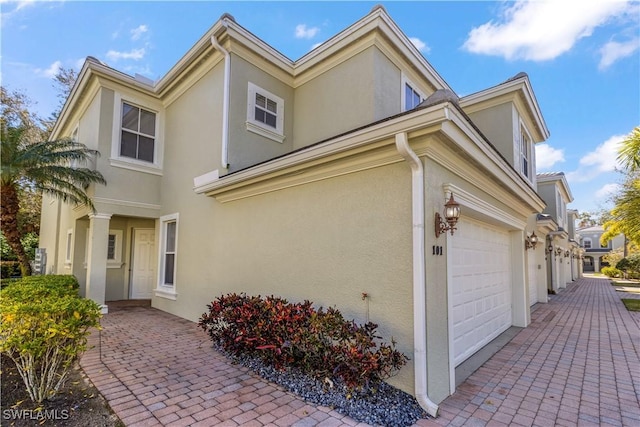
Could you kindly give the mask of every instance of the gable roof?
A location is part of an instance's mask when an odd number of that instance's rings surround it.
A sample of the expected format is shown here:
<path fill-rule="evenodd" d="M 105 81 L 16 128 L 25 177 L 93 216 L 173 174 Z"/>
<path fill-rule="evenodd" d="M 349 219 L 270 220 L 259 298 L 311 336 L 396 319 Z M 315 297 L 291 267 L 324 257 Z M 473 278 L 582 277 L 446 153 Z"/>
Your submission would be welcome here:
<path fill-rule="evenodd" d="M 532 121 L 533 129 L 529 129 L 534 133 L 534 140 L 538 142 L 546 140 L 550 135 L 549 131 L 534 93 L 527 73 L 521 72 L 514 76 L 494 86 L 463 97 L 460 100 L 461 107 L 465 108 L 480 104 L 488 101 L 492 101 L 501 96 L 509 95 L 516 96 L 523 102 L 527 113 Z"/>
<path fill-rule="evenodd" d="M 564 192 L 566 197 L 567 203 L 571 203 L 574 199 L 571 192 L 567 181 L 564 172 L 546 172 L 537 174 L 537 181 L 538 185 L 542 184 L 543 185 L 548 184 L 559 185 L 559 189 Z"/>
<path fill-rule="evenodd" d="M 232 15 L 225 13 L 183 56 L 165 75 L 155 82 L 145 78 L 136 78 L 119 71 L 92 57 L 87 58 L 53 128 L 52 135 L 58 136 L 61 127 L 78 101 L 91 78 L 96 75 L 102 75 L 118 83 L 136 89 L 159 99 L 164 97 L 189 73 L 198 66 L 201 61 L 216 53 L 211 41 L 212 36 L 220 40 L 233 40 L 237 42 L 238 53 L 243 49 L 239 46 L 247 47 L 259 57 L 281 71 L 292 80 L 287 82 L 295 87 L 309 78 L 309 72 L 315 68 L 326 66 L 327 59 L 338 54 L 350 46 L 361 42 L 366 34 L 373 32 L 381 34 L 382 38 L 391 42 L 393 48 L 400 55 L 427 80 L 434 90 L 451 88 L 423 56 L 387 13 L 383 6 L 377 4 L 367 15 L 295 61 L 290 59 L 237 23 Z M 230 52 L 235 52 L 232 45 Z"/>

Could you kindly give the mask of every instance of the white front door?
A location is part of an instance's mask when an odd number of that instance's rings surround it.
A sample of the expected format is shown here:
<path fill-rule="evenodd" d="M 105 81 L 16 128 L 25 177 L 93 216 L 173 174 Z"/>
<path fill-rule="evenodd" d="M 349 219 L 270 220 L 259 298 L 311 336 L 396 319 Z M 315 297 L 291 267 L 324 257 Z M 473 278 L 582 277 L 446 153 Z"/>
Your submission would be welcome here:
<path fill-rule="evenodd" d="M 131 299 L 151 299 L 156 277 L 156 260 L 155 229 L 134 229 L 134 244 L 131 281 L 130 291 Z"/>
<path fill-rule="evenodd" d="M 456 367 L 512 325 L 511 291 L 511 248 L 509 234 L 506 230 L 489 224 L 469 219 L 461 219 L 458 224 L 458 232 L 451 238 L 452 274 L 450 310 L 452 311 L 453 357 Z"/>

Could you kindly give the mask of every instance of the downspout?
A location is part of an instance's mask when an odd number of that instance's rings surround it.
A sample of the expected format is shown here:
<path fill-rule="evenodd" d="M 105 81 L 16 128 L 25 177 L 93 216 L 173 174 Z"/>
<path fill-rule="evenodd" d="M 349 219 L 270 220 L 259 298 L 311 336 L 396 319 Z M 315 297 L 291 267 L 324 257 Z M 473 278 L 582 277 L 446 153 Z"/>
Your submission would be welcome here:
<path fill-rule="evenodd" d="M 230 70 L 231 66 L 230 59 L 230 55 L 228 51 L 220 45 L 215 35 L 211 35 L 211 42 L 213 47 L 224 55 L 224 71 L 223 94 L 222 134 L 221 164 L 223 168 L 228 168 L 228 150 L 229 128 L 228 119 L 230 92 Z M 226 23 L 222 19 L 221 25 L 226 28 Z"/>
<path fill-rule="evenodd" d="M 409 146 L 406 133 L 400 133 L 395 136 L 396 147 L 399 153 L 409 165 L 412 171 L 412 211 L 413 233 L 413 280 L 414 344 L 414 361 L 415 397 L 422 408 L 431 416 L 437 417 L 439 409 L 437 405 L 428 398 L 427 387 L 426 321 L 426 289 L 425 266 L 425 198 L 424 169 L 421 161 L 416 154 Z"/>

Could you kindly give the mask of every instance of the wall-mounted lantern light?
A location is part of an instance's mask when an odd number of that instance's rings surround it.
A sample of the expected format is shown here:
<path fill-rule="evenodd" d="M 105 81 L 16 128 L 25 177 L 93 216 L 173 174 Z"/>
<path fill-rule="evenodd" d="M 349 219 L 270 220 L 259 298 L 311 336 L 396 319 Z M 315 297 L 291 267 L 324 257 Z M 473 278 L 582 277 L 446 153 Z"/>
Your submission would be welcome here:
<path fill-rule="evenodd" d="M 537 236 L 534 231 L 531 235 L 532 236 L 527 236 L 524 243 L 525 243 L 525 250 L 531 249 L 535 249 L 538 242 L 539 241 Z"/>
<path fill-rule="evenodd" d="M 553 251 L 553 245 L 551 244 L 549 244 L 547 248 L 547 253 L 551 254 Z"/>
<path fill-rule="evenodd" d="M 556 249 L 556 253 L 558 256 L 562 255 L 563 250 L 561 250 L 563 249 L 559 247 Z"/>
<path fill-rule="evenodd" d="M 435 215 L 435 233 L 436 239 L 441 234 L 445 233 L 446 231 L 450 231 L 452 236 L 454 234 L 455 226 L 460 216 L 460 206 L 454 199 L 453 193 L 451 193 L 450 198 L 445 204 L 445 208 L 443 213 L 444 219 L 440 214 L 436 212 Z"/>

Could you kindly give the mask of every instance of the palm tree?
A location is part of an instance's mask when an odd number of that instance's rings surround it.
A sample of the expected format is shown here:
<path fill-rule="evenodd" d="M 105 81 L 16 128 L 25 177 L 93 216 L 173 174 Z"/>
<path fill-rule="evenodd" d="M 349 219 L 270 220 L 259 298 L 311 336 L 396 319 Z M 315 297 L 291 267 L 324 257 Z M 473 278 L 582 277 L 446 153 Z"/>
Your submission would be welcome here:
<path fill-rule="evenodd" d="M 104 177 L 98 172 L 85 167 L 72 167 L 73 164 L 85 164 L 94 155 L 99 155 L 97 151 L 89 149 L 83 144 L 67 139 L 29 143 L 25 137 L 28 128 L 21 126 L 9 126 L 3 116 L 0 123 L 1 157 L 0 217 L 2 233 L 19 260 L 23 276 L 31 274 L 31 268 L 20 239 L 17 217 L 20 206 L 19 189 L 29 186 L 34 189 L 61 199 L 62 201 L 85 205 L 95 211 L 92 201 L 84 189 L 91 183 L 107 184 Z"/>
<path fill-rule="evenodd" d="M 624 169 L 632 173 L 640 170 L 640 127 L 633 128 L 633 130 L 623 142 L 619 150 L 618 159 L 621 163 Z"/>

